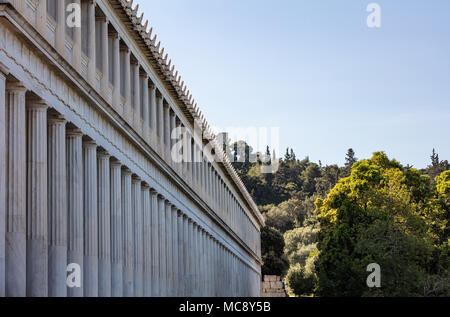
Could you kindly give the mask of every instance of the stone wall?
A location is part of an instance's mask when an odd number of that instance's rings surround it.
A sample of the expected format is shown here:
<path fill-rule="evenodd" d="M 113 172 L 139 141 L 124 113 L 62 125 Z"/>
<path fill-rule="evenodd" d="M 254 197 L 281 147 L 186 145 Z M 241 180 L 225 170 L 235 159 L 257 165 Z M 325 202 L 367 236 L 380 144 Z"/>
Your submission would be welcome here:
<path fill-rule="evenodd" d="M 264 280 L 261 285 L 261 297 L 287 297 L 285 290 L 284 284 L 279 276 L 269 275 L 265 275 Z"/>

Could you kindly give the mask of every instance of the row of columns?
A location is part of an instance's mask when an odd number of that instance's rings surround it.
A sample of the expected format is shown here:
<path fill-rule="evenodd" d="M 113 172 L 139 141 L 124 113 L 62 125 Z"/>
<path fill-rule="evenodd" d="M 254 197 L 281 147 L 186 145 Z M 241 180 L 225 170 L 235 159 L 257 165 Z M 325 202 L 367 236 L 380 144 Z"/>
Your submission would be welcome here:
<path fill-rule="evenodd" d="M 232 263 L 236 256 L 201 226 L 121 163 L 47 105 L 19 82 L 6 79 L 7 69 L 0 66 L 0 180 L 0 296 L 56 296 L 60 297 L 156 296 L 233 296 L 251 275 L 239 276 L 243 279 L 237 281 Z M 81 287 L 67 287 L 68 265 L 75 263 L 81 268 Z M 239 262 L 242 271 L 247 266 Z"/>
<path fill-rule="evenodd" d="M 189 132 L 184 129 L 183 123 L 169 103 L 157 89 L 139 63 L 138 59 L 132 55 L 130 50 L 120 38 L 118 32 L 114 31 L 105 15 L 96 16 L 96 4 L 94 0 L 76 1 L 83 7 L 82 14 L 86 15 L 85 22 L 81 28 L 75 28 L 73 37 L 74 43 L 72 63 L 77 70 L 81 71 L 81 59 L 84 50 L 89 60 L 87 72 L 87 78 L 93 87 L 97 87 L 97 67 L 103 75 L 99 88 L 105 99 L 111 98 L 112 106 L 121 113 L 128 121 L 184 179 L 249 246 L 258 246 L 259 231 L 241 205 L 208 158 L 202 155 L 201 148 Z M 57 26 L 55 37 L 55 48 L 65 57 L 66 44 L 65 1 L 55 1 Z M 184 130 L 183 140 L 182 161 L 179 165 L 174 160 L 172 150 L 175 144 L 172 133 L 176 127 Z M 37 11 L 36 27 L 38 31 L 45 35 L 47 31 L 47 1 L 39 1 Z M 13 4 L 23 13 L 25 0 L 16 0 Z M 111 96 L 109 96 L 109 78 L 114 88 Z M 86 44 L 82 50 L 82 35 L 87 37 Z M 126 99 L 122 109 L 122 96 Z M 113 54 L 107 53 L 110 48 Z M 97 55 L 103 57 L 98 60 Z"/>

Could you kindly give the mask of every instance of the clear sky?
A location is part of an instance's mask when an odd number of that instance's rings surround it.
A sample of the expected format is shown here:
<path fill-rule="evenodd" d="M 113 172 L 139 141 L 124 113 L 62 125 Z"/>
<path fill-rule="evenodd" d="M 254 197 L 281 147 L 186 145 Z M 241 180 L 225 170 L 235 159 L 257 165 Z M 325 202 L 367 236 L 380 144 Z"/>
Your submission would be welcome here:
<path fill-rule="evenodd" d="M 432 149 L 436 148 L 442 159 L 450 159 L 450 1 L 444 0 L 238 0 L 138 0 L 140 7 L 172 59 L 209 122 L 215 127 L 280 127 L 280 148 L 292 147 L 299 158 L 309 156 L 312 161 L 320 160 L 325 164 L 343 164 L 346 150 L 352 146 L 359 158 L 369 157 L 373 151 L 383 150 L 403 163 L 422 168 L 428 164 Z M 366 6 L 375 1 L 381 6 L 381 29 L 368 29 Z"/>

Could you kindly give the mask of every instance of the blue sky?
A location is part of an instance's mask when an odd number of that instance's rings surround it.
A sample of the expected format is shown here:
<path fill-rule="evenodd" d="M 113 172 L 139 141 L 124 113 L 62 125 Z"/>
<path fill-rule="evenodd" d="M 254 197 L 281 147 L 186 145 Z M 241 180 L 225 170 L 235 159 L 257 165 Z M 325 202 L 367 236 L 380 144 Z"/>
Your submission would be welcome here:
<path fill-rule="evenodd" d="M 359 158 L 369 157 L 373 151 L 384 150 L 389 156 L 422 169 L 428 164 L 432 149 L 436 148 L 442 159 L 450 159 L 450 0 L 394 0 L 376 1 L 382 8 L 382 26 L 378 29 L 371 29 L 366 26 L 367 5 L 375 1 L 343 0 L 138 0 L 140 7 L 172 59 L 209 122 L 216 127 L 280 127 L 280 148 L 292 147 L 299 157 L 309 156 L 312 161 L 320 160 L 325 164 L 343 164 L 346 150 L 352 146 Z"/>

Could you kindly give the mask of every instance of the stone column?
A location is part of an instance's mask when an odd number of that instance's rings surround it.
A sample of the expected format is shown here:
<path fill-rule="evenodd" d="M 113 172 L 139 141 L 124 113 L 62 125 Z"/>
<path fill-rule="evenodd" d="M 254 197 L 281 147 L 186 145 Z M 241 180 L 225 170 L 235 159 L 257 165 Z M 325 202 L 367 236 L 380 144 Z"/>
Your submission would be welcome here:
<path fill-rule="evenodd" d="M 88 72 L 88 80 L 94 88 L 96 85 L 96 52 L 95 19 L 95 4 L 93 0 L 88 0 L 88 15 L 87 19 L 88 25 L 88 56 L 89 60 L 87 74 Z M 58 1 L 58 3 L 64 3 L 64 1 Z"/>
<path fill-rule="evenodd" d="M 37 5 L 36 16 L 36 28 L 38 32 L 39 33 L 45 38 L 47 39 L 47 1 L 39 1 Z"/>
<path fill-rule="evenodd" d="M 25 95 L 26 89 L 19 83 L 7 83 L 6 88 L 6 113 L 5 115 L 6 127 L 6 225 L 5 255 L 6 297 L 15 297 L 26 296 L 26 154 Z"/>
<path fill-rule="evenodd" d="M 122 187 L 121 185 L 122 181 L 121 170 L 122 166 L 120 162 L 116 160 L 112 160 L 110 164 L 110 184 L 111 224 L 111 273 L 112 271 L 111 280 L 111 293 L 112 297 L 123 297 L 123 246 L 122 223 Z"/>
<path fill-rule="evenodd" d="M 160 295 L 160 277 L 159 254 L 159 208 L 158 195 L 156 191 L 152 190 L 150 199 L 151 207 L 151 246 L 152 258 L 151 256 L 152 264 L 152 296 L 155 297 Z"/>
<path fill-rule="evenodd" d="M 199 286 L 200 291 L 199 296 L 205 296 L 205 282 L 204 284 L 205 276 L 204 255 L 204 231 L 201 227 L 199 233 L 199 276 L 200 288 Z"/>
<path fill-rule="evenodd" d="M 163 143 L 164 139 L 164 126 L 163 107 L 163 98 L 161 95 L 157 95 L 156 99 L 158 122 L 157 121 L 158 127 L 158 132 L 157 134 L 159 138 L 158 137 L 158 141 L 159 147 L 161 152 L 159 153 L 162 154 L 163 152 L 163 148 L 161 147 Z"/>
<path fill-rule="evenodd" d="M 169 158 L 170 138 L 170 106 L 166 103 L 163 104 L 164 109 L 163 107 L 164 114 L 163 112 L 164 120 L 164 136 L 163 140 L 164 144 L 164 152 L 166 160 L 166 162 Z"/>
<path fill-rule="evenodd" d="M 150 194 L 150 188 L 147 184 L 143 184 L 141 190 L 142 200 L 143 222 L 143 287 L 143 297 L 152 297 L 152 238 L 151 217 Z"/>
<path fill-rule="evenodd" d="M 98 297 L 98 227 L 97 182 L 97 145 L 92 141 L 85 141 L 83 144 L 83 160 L 84 206 L 84 278 L 83 276 L 84 294 L 85 297 Z"/>
<path fill-rule="evenodd" d="M 83 186 L 82 139 L 83 133 L 77 129 L 68 129 L 66 133 L 66 162 L 67 184 L 67 201 L 68 223 L 68 243 L 67 264 L 73 263 L 79 265 L 81 274 L 83 271 L 83 253 L 84 249 L 83 224 Z M 75 286 L 67 289 L 67 293 L 68 297 L 83 297 L 83 284 L 82 279 L 79 287 Z"/>
<path fill-rule="evenodd" d="M 131 94 L 131 72 L 130 68 L 131 66 L 130 51 L 128 47 L 126 47 L 124 52 L 125 56 L 124 67 L 124 74 L 121 74 L 122 78 L 124 78 L 125 83 L 124 88 L 125 86 L 125 96 L 124 94 L 125 102 L 124 117 L 128 119 L 129 123 L 133 121 L 130 121 L 132 97 Z"/>
<path fill-rule="evenodd" d="M 5 297 L 5 278 L 6 280 L 5 271 L 5 240 L 6 218 L 6 169 L 7 165 L 6 160 L 7 156 L 6 141 L 6 129 L 5 112 L 6 90 L 6 77 L 9 71 L 1 62 L 0 65 L 0 297 Z"/>
<path fill-rule="evenodd" d="M 50 114 L 48 121 L 48 222 L 48 295 L 52 297 L 67 297 L 67 291 L 66 280 L 67 274 L 67 227 L 68 221 L 67 204 L 67 200 L 66 147 L 66 120 L 58 115 Z"/>
<path fill-rule="evenodd" d="M 174 112 L 172 111 L 170 111 L 170 119 L 169 138 L 170 142 L 169 143 L 169 155 L 170 155 L 168 159 L 169 159 L 172 166 L 175 167 L 175 162 L 172 157 L 172 151 L 176 142 L 176 139 L 172 139 L 172 136 L 176 136 L 174 132 L 176 128 L 176 116 Z"/>
<path fill-rule="evenodd" d="M 138 62 L 136 62 L 132 64 L 132 73 L 134 77 L 134 94 L 133 98 L 134 118 L 134 126 L 137 131 L 140 131 L 140 127 L 141 113 L 140 115 L 141 108 L 140 101 L 141 103 L 140 92 L 140 66 Z"/>
<path fill-rule="evenodd" d="M 177 165 L 177 171 L 180 177 L 181 176 L 182 178 L 183 174 L 183 170 L 184 166 L 183 161 L 183 155 L 182 151 L 184 151 L 183 146 L 184 148 L 184 143 L 181 143 L 182 147 L 180 151 L 179 149 L 176 154 L 180 156 L 176 158 L 179 163 Z M 177 134 L 179 134 L 176 136 L 183 138 L 182 130 L 182 126 L 181 122 L 179 118 L 176 118 L 176 128 L 178 132 Z M 183 142 L 183 141 L 179 139 L 175 142 Z"/>
<path fill-rule="evenodd" d="M 151 144 L 155 149 L 156 145 L 157 123 L 157 114 L 156 93 L 156 88 L 155 86 L 152 82 L 150 85 L 149 97 L 150 127 L 152 135 L 150 136 L 151 140 Z"/>
<path fill-rule="evenodd" d="M 27 101 L 26 111 L 27 115 L 27 192 L 26 200 L 27 204 L 27 248 L 26 252 L 27 272 L 27 296 L 32 297 L 46 297 L 48 294 L 48 249 L 47 214 L 47 108 L 47 104 L 40 99 L 32 99 Z"/>
<path fill-rule="evenodd" d="M 177 292 L 177 296 L 181 297 L 185 295 L 184 282 L 185 278 L 184 273 L 185 264 L 184 263 L 183 249 L 184 231 L 184 226 L 183 222 L 184 218 L 182 212 L 178 209 L 177 216 L 177 239 L 178 265 Z"/>
<path fill-rule="evenodd" d="M 133 228 L 132 205 L 132 173 L 127 167 L 122 170 L 122 217 L 123 247 L 123 295 L 126 297 L 130 297 L 134 296 L 134 263 Z"/>
<path fill-rule="evenodd" d="M 58 53 L 64 57 L 66 57 L 65 47 L 66 35 L 65 29 L 66 27 L 66 18 L 65 5 L 65 1 L 57 1 L 56 4 L 56 19 L 55 42 L 55 46 Z"/>
<path fill-rule="evenodd" d="M 144 73 L 141 77 L 142 77 L 141 93 L 142 97 L 142 108 L 143 126 L 142 135 L 143 133 L 143 137 L 147 142 L 149 135 L 149 129 L 150 125 L 149 118 L 149 95 L 148 82 L 148 78 L 147 74 Z"/>
<path fill-rule="evenodd" d="M 82 67 L 82 62 L 81 64 L 82 56 L 82 34 L 81 27 L 75 27 L 73 28 L 74 36 L 73 57 L 73 65 L 76 70 L 81 73 Z M 81 0 L 73 0 L 73 4 L 74 3 L 81 7 Z M 42 2 L 47 2 L 45 1 L 39 1 Z"/>
<path fill-rule="evenodd" d="M 141 180 L 137 177 L 132 177 L 132 210 L 133 220 L 134 242 L 133 244 L 134 248 L 134 297 L 143 297 L 143 222 L 142 199 Z"/>
<path fill-rule="evenodd" d="M 99 150 L 97 154 L 98 184 L 98 221 L 99 225 L 98 229 L 99 239 L 98 251 L 99 259 L 99 266 L 98 279 L 99 283 L 98 288 L 98 293 L 99 297 L 111 297 L 111 281 L 112 277 L 111 272 L 111 200 L 110 163 L 110 156 L 105 150 Z"/>
<path fill-rule="evenodd" d="M 189 265 L 190 265 L 189 259 L 190 255 L 189 242 L 189 222 L 190 222 L 186 215 L 183 215 L 183 239 L 182 243 L 183 271 L 183 296 L 187 297 L 191 294 L 189 288 L 189 279 L 190 269 Z"/>
<path fill-rule="evenodd" d="M 165 218 L 166 224 L 165 228 L 166 240 L 166 249 L 167 281 L 166 286 L 167 284 L 167 296 L 172 298 L 173 294 L 173 267 L 172 248 L 173 244 L 172 243 L 172 205 L 167 199 L 165 202 Z"/>
<path fill-rule="evenodd" d="M 172 262 L 172 291 L 171 295 L 174 297 L 178 296 L 179 285 L 178 262 L 178 224 L 177 219 L 178 221 L 178 214 L 177 216 L 178 211 L 176 206 L 172 205 L 171 214 L 171 218 L 172 228 L 171 232 L 172 240 L 172 256 L 171 254 Z"/>
<path fill-rule="evenodd" d="M 120 109 L 121 101 L 121 84 L 120 61 L 120 39 L 118 33 L 111 34 L 113 41 L 113 52 L 112 56 L 113 60 L 112 59 L 113 67 L 113 84 L 114 88 L 113 95 L 113 106 L 118 110 Z"/>
<path fill-rule="evenodd" d="M 199 251 L 198 236 L 198 232 L 199 228 L 197 223 L 194 222 L 193 227 L 193 253 L 192 251 L 193 257 L 193 293 L 195 297 L 199 297 L 199 265 L 198 267 L 199 259 Z"/>
<path fill-rule="evenodd" d="M 165 214 L 165 199 L 163 196 L 159 196 L 158 199 L 159 221 L 159 255 L 160 287 L 160 296 L 165 297 L 167 296 L 167 252 L 166 229 L 165 225 L 166 221 Z"/>
<path fill-rule="evenodd" d="M 105 17 L 101 17 L 101 34 L 102 38 L 100 39 L 102 42 L 101 48 L 102 48 L 101 56 L 102 62 L 102 73 L 103 75 L 101 83 L 101 89 L 103 96 L 108 97 L 109 89 L 109 64 L 108 39 L 108 26 L 109 22 Z"/>
<path fill-rule="evenodd" d="M 187 263 L 188 261 L 187 270 L 188 274 L 187 285 L 187 292 L 186 296 L 190 297 L 195 296 L 194 289 L 194 262 L 193 260 L 195 255 L 194 253 L 193 232 L 193 224 L 192 219 L 188 218 L 188 235 L 186 252 L 187 254 Z"/>

